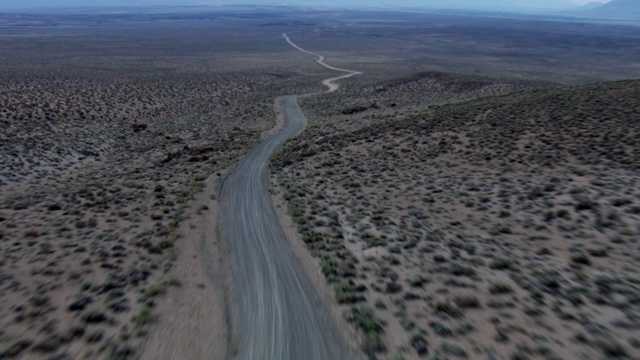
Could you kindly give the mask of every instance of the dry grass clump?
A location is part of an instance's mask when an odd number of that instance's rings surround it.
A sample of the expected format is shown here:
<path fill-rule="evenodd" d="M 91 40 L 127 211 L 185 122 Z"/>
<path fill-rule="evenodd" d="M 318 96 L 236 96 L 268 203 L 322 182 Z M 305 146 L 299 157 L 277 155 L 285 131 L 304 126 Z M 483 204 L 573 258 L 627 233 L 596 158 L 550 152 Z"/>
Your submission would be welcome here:
<path fill-rule="evenodd" d="M 638 346 L 638 248 L 640 188 L 640 109 L 637 80 L 568 87 L 521 90 L 505 96 L 489 96 L 451 105 L 437 105 L 413 114 L 381 107 L 344 113 L 341 103 L 333 109 L 316 99 L 305 103 L 313 121 L 308 131 L 290 143 L 273 164 L 280 171 L 278 181 L 309 246 L 321 260 L 325 274 L 341 296 L 347 280 L 351 297 L 345 306 L 370 309 L 371 314 L 383 327 L 379 333 L 385 344 L 375 349 L 415 359 L 426 354 L 456 358 L 502 357 L 507 358 L 628 358 Z M 368 121 L 347 124 L 348 119 L 361 117 L 368 112 Z M 324 117 L 333 110 L 334 120 Z"/>

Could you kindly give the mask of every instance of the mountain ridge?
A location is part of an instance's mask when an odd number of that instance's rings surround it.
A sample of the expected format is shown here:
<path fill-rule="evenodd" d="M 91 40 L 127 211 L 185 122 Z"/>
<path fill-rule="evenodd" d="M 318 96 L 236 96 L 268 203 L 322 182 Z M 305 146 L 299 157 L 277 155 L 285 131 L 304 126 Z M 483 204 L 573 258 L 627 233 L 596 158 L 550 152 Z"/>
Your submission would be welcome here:
<path fill-rule="evenodd" d="M 593 17 L 624 19 L 636 19 L 640 20 L 640 1 L 634 0 L 613 0 L 608 3 L 602 5 L 591 9 L 583 13 Z"/>

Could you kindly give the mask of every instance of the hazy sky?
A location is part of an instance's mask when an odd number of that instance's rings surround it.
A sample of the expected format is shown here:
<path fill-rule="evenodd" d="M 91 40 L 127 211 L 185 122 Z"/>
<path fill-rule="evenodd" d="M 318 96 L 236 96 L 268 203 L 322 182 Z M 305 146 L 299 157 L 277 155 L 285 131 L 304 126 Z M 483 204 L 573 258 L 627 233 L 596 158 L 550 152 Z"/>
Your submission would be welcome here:
<path fill-rule="evenodd" d="M 610 0 L 340 0 L 218 0 L 0 0 L 0 8 L 57 7 L 107 5 L 197 5 L 242 4 L 254 3 L 259 4 L 285 4 L 290 5 L 294 4 L 303 5 L 338 5 L 342 6 L 349 5 L 382 5 L 429 6 L 458 8 L 462 7 L 473 8 L 565 8 L 583 5 L 593 1 L 606 2 Z"/>

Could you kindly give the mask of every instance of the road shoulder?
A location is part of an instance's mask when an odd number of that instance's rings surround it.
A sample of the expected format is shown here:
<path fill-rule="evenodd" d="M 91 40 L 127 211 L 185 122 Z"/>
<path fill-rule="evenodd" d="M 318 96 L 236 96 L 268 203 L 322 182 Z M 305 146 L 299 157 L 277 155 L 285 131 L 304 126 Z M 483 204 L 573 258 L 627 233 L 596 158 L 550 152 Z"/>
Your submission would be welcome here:
<path fill-rule="evenodd" d="M 189 204 L 185 214 L 187 219 L 181 225 L 180 232 L 182 236 L 176 243 L 176 260 L 170 272 L 170 278 L 179 284 L 169 288 L 166 294 L 157 305 L 159 321 L 151 331 L 149 337 L 142 346 L 140 360 L 175 359 L 222 359 L 229 358 L 230 342 L 229 320 L 226 294 L 227 282 L 226 267 L 223 260 L 225 251 L 221 239 L 216 235 L 220 208 L 216 193 L 219 176 L 213 174 L 206 180 L 204 190 L 199 192 Z"/>
<path fill-rule="evenodd" d="M 283 231 L 293 253 L 311 283 L 317 291 L 318 296 L 330 314 L 334 323 L 341 333 L 341 338 L 345 340 L 345 344 L 349 347 L 351 358 L 355 360 L 362 358 L 362 353 L 359 349 L 362 342 L 360 336 L 354 328 L 347 323 L 341 309 L 334 299 L 333 290 L 326 281 L 326 279 L 322 273 L 319 261 L 311 255 L 305 247 L 300 235 L 295 224 L 287 211 L 287 204 L 283 197 L 284 191 L 280 186 L 275 176 L 271 173 L 270 180 L 270 192 L 278 223 Z"/>

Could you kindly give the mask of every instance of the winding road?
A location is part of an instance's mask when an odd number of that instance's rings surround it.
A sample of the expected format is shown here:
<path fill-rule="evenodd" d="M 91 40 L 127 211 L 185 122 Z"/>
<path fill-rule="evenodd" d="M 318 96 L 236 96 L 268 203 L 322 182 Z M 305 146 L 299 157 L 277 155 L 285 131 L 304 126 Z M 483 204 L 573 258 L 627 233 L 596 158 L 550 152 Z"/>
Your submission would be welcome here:
<path fill-rule="evenodd" d="M 287 34 L 283 33 L 282 35 L 289 44 L 293 47 L 300 51 L 317 57 L 316 62 L 322 66 L 331 70 L 342 72 L 346 74 L 324 80 L 323 84 L 330 88 L 325 92 L 328 93 L 332 92 L 340 88 L 336 81 L 352 77 L 357 75 L 361 75 L 363 73 L 359 72 L 335 67 L 330 65 L 325 62 L 326 58 L 324 55 L 318 54 L 304 49 L 295 44 L 288 36 Z M 315 95 L 313 94 L 306 94 L 309 95 Z"/>
<path fill-rule="evenodd" d="M 283 130 L 251 151 L 225 180 L 222 187 L 222 194 L 225 205 L 223 211 L 222 226 L 231 253 L 233 298 L 235 303 L 232 317 L 238 358 L 244 360 L 270 359 L 275 360 L 328 360 L 353 359 L 354 357 L 329 313 L 328 306 L 324 304 L 293 253 L 278 222 L 268 189 L 268 163 L 271 156 L 284 142 L 304 129 L 304 116 L 298 106 L 296 94 L 281 99 L 287 122 Z M 338 68 L 325 64 L 325 57 L 298 47 L 286 34 L 282 34 L 286 41 L 298 50 L 317 57 L 317 62 L 324 67 L 346 74 L 323 81 L 331 93 L 339 87 L 335 82 L 361 73 Z"/>

